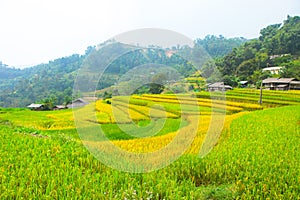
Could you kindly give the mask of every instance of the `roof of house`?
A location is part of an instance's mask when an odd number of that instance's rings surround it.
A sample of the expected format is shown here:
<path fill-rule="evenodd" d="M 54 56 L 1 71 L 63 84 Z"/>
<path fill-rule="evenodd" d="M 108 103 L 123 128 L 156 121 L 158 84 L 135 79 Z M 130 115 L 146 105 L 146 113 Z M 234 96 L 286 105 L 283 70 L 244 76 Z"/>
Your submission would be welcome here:
<path fill-rule="evenodd" d="M 224 87 L 224 82 L 218 82 L 208 85 L 208 87 Z"/>
<path fill-rule="evenodd" d="M 39 108 L 45 105 L 41 104 L 35 104 L 33 103 L 29 105 L 26 107 L 31 108 Z"/>
<path fill-rule="evenodd" d="M 78 102 L 80 102 L 84 104 L 88 104 L 90 103 L 81 98 L 77 98 L 79 99 L 74 99 L 76 100 L 72 101 L 72 104 Z"/>
<path fill-rule="evenodd" d="M 229 85 L 224 85 L 224 82 L 218 82 L 208 85 L 208 88 L 222 88 L 231 89 L 233 88 Z"/>
<path fill-rule="evenodd" d="M 63 105 L 62 105 L 55 105 L 54 108 L 57 108 L 62 109 L 67 107 Z"/>
<path fill-rule="evenodd" d="M 232 87 L 228 85 L 224 85 L 224 87 L 228 89 L 232 89 Z"/>
<path fill-rule="evenodd" d="M 290 83 L 295 80 L 297 79 L 294 78 L 268 78 L 266 79 L 265 80 L 264 78 L 263 83 Z"/>
<path fill-rule="evenodd" d="M 84 100 L 85 99 L 79 98 L 74 100 L 73 99 L 72 103 L 67 105 L 67 108 L 74 108 L 84 106 L 88 104 L 89 104 L 89 102 Z"/>
<path fill-rule="evenodd" d="M 296 79 L 294 78 L 281 78 L 277 80 L 277 83 L 289 83 L 294 80 Z"/>
<path fill-rule="evenodd" d="M 267 67 L 262 69 L 262 71 L 270 71 L 279 70 L 283 68 L 283 66 L 277 66 L 273 67 Z"/>
<path fill-rule="evenodd" d="M 247 84 L 249 82 L 247 81 L 240 81 L 239 83 L 243 85 L 243 84 Z"/>
<path fill-rule="evenodd" d="M 277 57 L 281 57 L 291 55 L 289 54 L 280 54 L 278 55 L 272 55 L 269 57 L 271 60 L 277 58 Z"/>
<path fill-rule="evenodd" d="M 268 79 L 264 79 L 263 82 L 264 83 L 270 83 L 275 82 L 279 79 L 277 78 L 266 78 Z"/>

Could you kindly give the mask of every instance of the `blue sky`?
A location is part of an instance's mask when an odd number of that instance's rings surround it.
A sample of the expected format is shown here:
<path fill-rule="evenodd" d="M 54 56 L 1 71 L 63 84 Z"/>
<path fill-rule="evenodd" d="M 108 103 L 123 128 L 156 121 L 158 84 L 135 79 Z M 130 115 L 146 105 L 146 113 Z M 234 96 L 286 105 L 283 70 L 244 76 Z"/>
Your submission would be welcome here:
<path fill-rule="evenodd" d="M 259 30 L 271 24 L 280 23 L 285 20 L 288 14 L 292 16 L 300 15 L 300 0 L 294 0 L 183 0 L 85 0 L 0 0 L 0 61 L 10 66 L 21 67 L 26 67 L 42 63 L 46 63 L 51 60 L 76 53 L 83 53 L 88 45 L 96 45 L 118 34 L 140 28 L 159 28 L 168 29 L 183 34 L 192 39 L 201 38 L 208 34 L 221 35 L 228 37 L 238 37 L 255 38 L 259 36 Z"/>

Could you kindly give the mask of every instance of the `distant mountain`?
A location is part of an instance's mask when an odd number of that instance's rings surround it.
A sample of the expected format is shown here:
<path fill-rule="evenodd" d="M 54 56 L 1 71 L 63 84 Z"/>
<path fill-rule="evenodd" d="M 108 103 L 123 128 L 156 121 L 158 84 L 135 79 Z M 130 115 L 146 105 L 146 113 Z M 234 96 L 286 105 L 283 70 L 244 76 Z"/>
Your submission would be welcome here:
<path fill-rule="evenodd" d="M 69 102 L 71 100 L 74 81 L 81 66 L 89 64 L 92 67 L 103 65 L 99 59 L 98 54 L 110 56 L 129 50 L 130 46 L 119 43 L 109 41 L 111 44 L 98 50 L 94 47 L 88 47 L 84 55 L 80 55 L 76 54 L 57 59 L 46 64 L 42 64 L 28 68 L 22 69 L 9 68 L 6 64 L 0 63 L 0 107 L 24 107 L 32 102 L 51 101 L 56 104 L 61 104 Z M 238 47 L 246 41 L 244 38 L 239 38 L 227 39 L 222 36 L 208 36 L 203 39 L 196 39 L 194 48 L 184 47 L 175 47 L 166 51 L 158 48 L 149 48 L 146 50 L 140 50 L 127 53 L 120 58 L 114 60 L 102 76 L 98 84 L 96 89 L 102 89 L 114 85 L 120 76 L 135 66 L 142 65 L 148 63 L 153 63 L 162 64 L 174 67 L 182 76 L 183 78 L 192 75 L 195 71 L 195 66 L 200 67 L 210 58 L 222 57 L 230 52 L 234 48 Z M 89 81 L 88 75 L 84 80 Z M 192 60 L 194 63 L 188 62 Z"/>
<path fill-rule="evenodd" d="M 23 107 L 33 102 L 37 102 L 49 98 L 51 98 L 57 102 L 55 103 L 62 103 L 66 100 L 69 101 L 67 98 L 72 96 L 72 87 L 76 74 L 76 70 L 79 69 L 84 58 L 84 54 L 83 56 L 75 54 L 75 55 L 70 56 L 58 59 L 51 61 L 47 64 L 43 64 L 28 68 L 20 70 L 21 69 L 14 69 L 6 67 L 1 67 L 0 75 L 7 78 L 1 79 L 0 90 L 0 107 Z"/>

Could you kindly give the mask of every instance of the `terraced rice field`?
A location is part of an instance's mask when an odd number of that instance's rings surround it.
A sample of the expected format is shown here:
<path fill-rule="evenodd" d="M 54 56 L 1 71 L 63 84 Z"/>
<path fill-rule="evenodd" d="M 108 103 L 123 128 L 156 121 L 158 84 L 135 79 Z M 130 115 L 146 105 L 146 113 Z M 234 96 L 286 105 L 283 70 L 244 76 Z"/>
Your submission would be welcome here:
<path fill-rule="evenodd" d="M 200 92 L 196 96 L 182 95 L 146 95 L 126 97 L 114 97 L 109 102 L 100 100 L 83 108 L 75 110 L 45 111 L 35 112 L 24 109 L 0 109 L 0 199 L 299 199 L 300 189 L 300 148 L 300 92 L 263 91 L 263 106 L 258 105 L 259 90 L 235 89 L 224 94 Z M 178 134 L 192 132 L 196 128 L 191 124 L 197 124 L 195 136 L 181 157 L 164 168 L 146 173 L 128 173 L 109 168 L 97 160 L 82 144 L 89 142 L 95 148 L 106 152 L 108 142 L 130 153 L 153 153 L 165 147 L 174 140 Z M 78 116 L 85 122 L 103 130 L 106 138 L 98 141 L 86 141 L 78 136 L 75 124 Z M 221 125 L 222 133 L 219 140 L 213 140 L 214 149 L 205 157 L 201 157 L 201 148 L 214 121 Z M 156 126 L 161 127 L 151 135 L 139 130 L 154 130 Z M 177 140 L 179 145 L 185 145 L 185 140 Z M 135 134 L 127 134 L 131 129 Z"/>

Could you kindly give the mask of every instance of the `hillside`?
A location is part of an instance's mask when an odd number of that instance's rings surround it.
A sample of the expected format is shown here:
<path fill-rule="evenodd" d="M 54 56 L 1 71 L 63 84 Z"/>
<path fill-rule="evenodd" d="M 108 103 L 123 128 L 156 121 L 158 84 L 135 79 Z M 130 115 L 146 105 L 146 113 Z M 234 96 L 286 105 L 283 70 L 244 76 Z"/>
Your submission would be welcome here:
<path fill-rule="evenodd" d="M 88 47 L 84 55 L 77 54 L 57 59 L 46 64 L 42 64 L 21 70 L 17 69 L 11 68 L 0 62 L 0 107 L 24 107 L 33 102 L 51 101 L 55 104 L 63 104 L 71 101 L 75 78 L 79 69 L 83 66 L 88 66 L 87 69 L 92 70 L 98 67 L 107 65 L 107 69 L 102 75 L 100 80 L 98 80 L 99 74 L 81 73 L 80 76 L 82 83 L 92 83 L 97 82 L 95 87 L 85 89 L 86 93 L 107 88 L 114 85 L 118 79 L 136 66 L 141 66 L 149 63 L 170 66 L 176 70 L 182 76 L 177 79 L 184 79 L 189 81 L 200 77 L 204 77 L 200 81 L 202 85 L 205 85 L 205 78 L 208 83 L 223 80 L 227 84 L 236 87 L 240 81 L 245 80 L 254 85 L 260 85 L 261 80 L 268 77 L 290 77 L 300 79 L 300 17 L 296 16 L 294 17 L 288 16 L 286 20 L 281 24 L 276 24 L 268 26 L 260 31 L 260 38 L 249 40 L 242 38 L 231 38 L 227 39 L 222 36 L 215 36 L 209 35 L 202 39 L 196 39 L 194 48 L 190 48 L 186 46 L 178 47 L 174 47 L 167 49 L 150 48 L 142 50 L 127 51 L 134 47 L 129 45 L 108 41 L 102 44 L 104 47 L 97 50 L 93 47 Z M 156 86 L 146 85 L 138 90 L 137 93 L 160 93 L 163 89 Z M 273 75 L 266 72 L 262 72 L 263 67 L 282 66 L 284 67 L 280 74 Z M 113 56 L 121 52 L 126 53 L 109 63 L 102 63 L 100 55 L 109 56 Z M 199 83 L 195 82 L 188 85 L 189 89 L 195 89 Z M 181 91 L 183 86 L 179 85 L 175 85 L 175 90 Z M 164 78 L 166 83 L 174 80 Z M 198 69 L 201 69 L 201 74 L 195 74 Z M 148 73 L 152 73 L 149 67 Z M 152 77 L 158 80 L 159 77 Z M 110 42 L 110 46 L 105 44 Z"/>
<path fill-rule="evenodd" d="M 97 54 L 102 53 L 112 55 L 125 50 L 131 47 L 118 43 L 114 43 L 106 48 L 102 48 L 100 52 L 96 51 L 94 47 L 88 47 L 84 55 L 80 55 L 76 54 L 57 59 L 46 64 L 42 64 L 21 70 L 9 67 L 4 64 L 0 63 L 0 107 L 23 107 L 33 102 L 52 101 L 56 104 L 68 103 L 71 99 L 74 82 L 77 72 L 87 57 L 93 62 L 98 62 Z M 118 77 L 136 65 L 142 65 L 146 63 L 159 63 L 171 66 L 179 70 L 185 77 L 191 75 L 193 72 L 191 65 L 177 56 L 168 57 L 162 50 L 154 49 L 154 51 L 150 51 L 145 52 L 139 51 L 131 52 L 120 59 L 115 60 L 109 67 L 105 74 L 100 81 L 97 89 L 102 89 L 110 86 L 114 84 Z M 175 48 L 175 51 L 191 56 L 190 59 L 197 60 L 198 50 L 202 44 L 204 49 L 215 57 L 220 57 L 230 52 L 233 48 L 238 46 L 245 42 L 245 39 L 239 38 L 227 39 L 221 36 L 207 36 L 202 40 L 197 38 L 195 49 L 182 47 L 178 49 Z M 204 62 L 200 60 L 199 62 Z"/>
<path fill-rule="evenodd" d="M 248 41 L 237 48 L 234 48 L 232 52 L 222 58 L 213 60 L 215 62 L 207 62 L 203 70 L 204 74 L 212 80 L 214 80 L 217 72 L 221 72 L 221 75 L 225 83 L 233 86 L 237 86 L 239 81 L 245 80 L 251 83 L 260 85 L 260 81 L 265 78 L 274 76 L 278 77 L 295 78 L 300 79 L 300 19 L 299 15 L 294 17 L 288 16 L 286 20 L 281 24 L 276 24 L 270 25 L 260 31 L 260 36 L 259 38 Z M 268 67 L 274 67 L 276 66 L 284 66 L 283 70 L 279 75 L 274 75 L 267 73 L 263 73 L 261 69 Z"/>
<path fill-rule="evenodd" d="M 40 101 L 44 99 L 55 99 L 59 103 L 63 103 L 65 100 L 70 101 L 66 98 L 72 96 L 72 87 L 76 74 L 76 70 L 78 70 L 85 56 L 75 55 L 70 56 L 51 61 L 47 64 L 42 64 L 34 67 L 28 68 L 22 70 L 5 67 L 2 68 L 1 75 L 7 78 L 1 79 L 0 92 L 1 90 L 0 101 L 0 107 L 23 107 L 33 102 Z M 11 76 L 7 76 L 7 74 L 12 74 Z"/>

